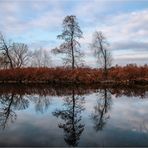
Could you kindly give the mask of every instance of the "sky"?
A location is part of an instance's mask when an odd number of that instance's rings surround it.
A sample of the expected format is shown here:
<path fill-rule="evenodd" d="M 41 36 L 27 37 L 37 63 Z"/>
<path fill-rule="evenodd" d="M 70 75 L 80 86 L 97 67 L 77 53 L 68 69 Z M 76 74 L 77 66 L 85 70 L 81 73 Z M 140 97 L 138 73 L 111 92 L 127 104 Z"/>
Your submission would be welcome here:
<path fill-rule="evenodd" d="M 92 50 L 90 47 L 92 40 L 92 36 L 95 31 L 102 31 L 110 44 L 109 50 L 111 51 L 113 58 L 113 65 L 125 65 L 131 63 L 135 63 L 141 65 L 148 64 L 148 0 L 0 0 L 0 31 L 4 34 L 6 38 L 16 42 L 22 42 L 28 44 L 30 50 L 37 49 L 41 47 L 45 50 L 50 50 L 58 46 L 63 42 L 57 39 L 57 35 L 61 34 L 62 30 L 62 22 L 64 18 L 68 15 L 76 15 L 80 27 L 83 32 L 83 37 L 80 41 L 81 45 L 81 50 L 85 53 L 85 57 L 84 57 L 86 65 L 94 67 L 98 66 Z M 55 56 L 50 53 L 54 64 L 54 65 L 58 66 L 62 64 L 61 57 L 57 55 Z"/>

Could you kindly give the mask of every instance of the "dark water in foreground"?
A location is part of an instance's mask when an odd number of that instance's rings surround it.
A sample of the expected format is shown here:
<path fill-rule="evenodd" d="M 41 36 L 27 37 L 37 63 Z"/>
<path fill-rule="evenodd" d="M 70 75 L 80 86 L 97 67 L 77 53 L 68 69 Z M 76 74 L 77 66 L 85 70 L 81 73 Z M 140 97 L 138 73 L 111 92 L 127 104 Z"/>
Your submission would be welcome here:
<path fill-rule="evenodd" d="M 4 88 L 0 88 L 0 146 L 95 146 L 138 146 L 136 147 L 144 146 L 148 146 L 148 91 L 142 89 L 140 90 L 118 89 L 114 90 L 109 88 L 98 89 L 70 88 L 60 88 L 56 89 L 52 88 L 48 89 L 43 87 L 39 89 L 33 88 L 29 89 L 21 88 L 23 89 L 11 87 L 11 89 L 2 87 Z"/>

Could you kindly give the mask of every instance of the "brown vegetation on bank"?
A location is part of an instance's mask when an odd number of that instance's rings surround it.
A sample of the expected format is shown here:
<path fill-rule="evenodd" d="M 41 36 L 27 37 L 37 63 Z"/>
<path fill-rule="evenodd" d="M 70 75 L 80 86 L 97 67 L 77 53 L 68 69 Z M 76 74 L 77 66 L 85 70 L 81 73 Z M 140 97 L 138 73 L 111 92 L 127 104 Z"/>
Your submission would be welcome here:
<path fill-rule="evenodd" d="M 76 68 L 76 69 L 57 67 L 59 68 L 22 68 L 8 69 L 4 69 L 0 70 L 0 82 L 3 83 L 58 83 L 66 84 L 69 83 L 85 84 L 98 83 L 104 83 L 115 84 L 113 83 L 120 84 L 128 84 L 130 83 L 142 85 L 144 84 L 148 84 L 148 67 L 147 65 L 138 67 L 139 66 L 133 65 L 128 65 L 124 67 L 117 66 L 113 67 L 112 66 L 109 70 L 108 79 L 104 81 L 103 72 L 101 69 L 81 68 Z"/>

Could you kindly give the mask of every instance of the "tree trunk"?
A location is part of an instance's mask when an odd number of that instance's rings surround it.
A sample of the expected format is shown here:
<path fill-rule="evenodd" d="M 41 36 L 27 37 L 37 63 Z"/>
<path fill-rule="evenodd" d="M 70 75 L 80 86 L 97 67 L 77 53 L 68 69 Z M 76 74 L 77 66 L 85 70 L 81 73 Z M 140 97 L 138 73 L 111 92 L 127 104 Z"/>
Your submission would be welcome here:
<path fill-rule="evenodd" d="M 72 69 L 74 69 L 75 68 L 74 50 L 73 50 L 73 45 L 72 45 Z M 73 43 L 72 43 L 73 44 Z"/>
<path fill-rule="evenodd" d="M 13 68 L 13 65 L 12 60 L 9 54 L 9 50 L 4 40 L 5 39 L 2 39 L 4 46 L 6 54 L 10 64 L 10 68 L 14 69 Z"/>
<path fill-rule="evenodd" d="M 75 61 L 74 54 L 73 41 L 73 36 L 74 32 L 72 30 L 71 39 L 71 45 L 72 57 L 72 69 L 76 68 L 75 67 Z"/>
<path fill-rule="evenodd" d="M 106 75 L 108 74 L 107 71 L 107 56 L 106 51 L 105 49 L 104 56 L 104 77 L 106 81 L 108 76 Z"/>
<path fill-rule="evenodd" d="M 11 58 L 9 55 L 8 49 L 6 52 L 7 54 L 8 60 L 9 58 L 10 68 L 13 69 L 13 66 Z"/>

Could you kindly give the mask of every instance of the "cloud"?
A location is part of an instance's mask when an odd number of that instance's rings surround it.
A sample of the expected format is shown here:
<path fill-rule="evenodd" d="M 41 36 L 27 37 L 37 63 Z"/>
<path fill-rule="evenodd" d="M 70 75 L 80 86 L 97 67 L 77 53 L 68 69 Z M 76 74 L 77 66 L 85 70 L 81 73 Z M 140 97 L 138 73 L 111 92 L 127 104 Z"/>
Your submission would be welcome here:
<path fill-rule="evenodd" d="M 76 6 L 74 11 L 73 11 L 76 16 L 78 16 L 78 18 L 82 19 L 82 20 L 85 25 L 85 26 L 91 23 L 93 23 L 94 24 L 97 19 L 96 17 L 98 14 L 99 13 L 103 11 L 104 9 L 105 11 L 105 9 L 107 5 L 106 6 L 106 1 L 96 0 L 84 0 L 86 1 L 81 1 L 80 0 L 79 5 Z"/>
<path fill-rule="evenodd" d="M 110 39 L 111 37 L 111 40 L 121 41 L 128 40 L 133 40 L 133 39 L 138 41 L 143 40 L 147 37 L 148 33 L 148 25 L 147 27 L 148 21 L 148 10 L 147 9 L 139 11 L 134 11 L 126 13 L 122 13 L 115 16 L 110 16 L 107 18 L 106 19 L 105 26 L 104 24 L 100 27 L 97 28 L 100 29 L 105 32 Z"/>
<path fill-rule="evenodd" d="M 112 49 L 118 50 L 116 49 L 128 50 L 129 49 L 137 51 L 136 50 L 140 51 L 138 50 L 143 51 L 148 51 L 148 42 L 135 41 L 131 41 L 130 40 L 126 41 L 118 42 L 113 42 L 112 47 Z"/>
<path fill-rule="evenodd" d="M 46 12 L 41 16 L 35 19 L 34 19 L 27 24 L 28 26 L 33 28 L 34 27 L 38 27 L 42 29 L 45 29 L 50 28 L 50 30 L 53 29 L 55 29 L 59 27 L 60 26 L 61 26 L 62 19 L 64 18 L 64 15 L 62 11 L 58 10 L 53 10 L 55 11 L 50 11 Z"/>
<path fill-rule="evenodd" d="M 1 1 L 0 4 L 0 19 L 4 21 L 1 21 L 0 24 L 0 29 L 7 34 L 11 34 L 11 33 L 15 34 L 16 33 L 18 34 L 23 33 L 27 31 L 29 32 L 30 31 L 33 29 L 44 30 L 50 29 L 51 30 L 61 25 L 62 20 L 64 16 L 64 12 L 60 6 L 57 2 L 57 1 L 54 2 L 53 0 L 49 1 L 47 1 L 45 0 L 44 2 L 40 1 L 35 2 L 33 1 L 15 1 L 15 0 L 11 3 L 10 1 Z"/>

